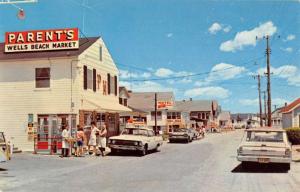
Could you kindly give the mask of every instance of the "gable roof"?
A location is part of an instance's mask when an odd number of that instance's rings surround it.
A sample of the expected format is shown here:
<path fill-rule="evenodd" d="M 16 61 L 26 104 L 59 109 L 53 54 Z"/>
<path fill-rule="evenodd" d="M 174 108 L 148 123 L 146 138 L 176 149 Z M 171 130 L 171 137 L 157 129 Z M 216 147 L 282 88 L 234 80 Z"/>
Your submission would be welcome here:
<path fill-rule="evenodd" d="M 190 100 L 186 101 L 176 101 L 176 103 L 175 105 L 178 110 L 183 111 L 189 111 L 187 112 L 196 111 L 211 111 L 213 106 L 214 110 L 216 110 L 218 106 L 218 104 L 216 100 Z"/>
<path fill-rule="evenodd" d="M 219 115 L 219 120 L 225 121 L 226 120 L 231 120 L 231 116 L 229 111 L 222 111 Z"/>
<path fill-rule="evenodd" d="M 155 92 L 131 92 L 130 94 L 129 92 L 130 97 L 128 100 L 128 106 L 132 108 L 138 109 L 144 111 L 150 111 L 154 110 L 155 106 Z M 174 96 L 173 92 L 157 92 L 157 100 L 160 101 L 174 101 Z"/>
<path fill-rule="evenodd" d="M 23 59 L 32 59 L 41 58 L 60 57 L 64 57 L 77 56 L 81 54 L 82 53 L 100 38 L 101 37 L 90 37 L 88 38 L 80 38 L 79 41 L 79 49 L 67 50 L 53 50 L 45 51 L 27 52 L 4 53 L 5 48 L 5 44 L 4 43 L 0 43 L 0 61 L 3 60 Z"/>
<path fill-rule="evenodd" d="M 130 96 L 128 91 L 126 87 L 122 86 L 119 87 L 119 92 L 120 94 L 123 90 L 126 95 L 126 97 L 128 97 L 129 99 Z"/>
<path fill-rule="evenodd" d="M 300 106 L 300 98 L 297 99 L 288 105 L 284 107 L 281 111 L 283 113 L 289 113 L 290 112 L 297 107 Z"/>

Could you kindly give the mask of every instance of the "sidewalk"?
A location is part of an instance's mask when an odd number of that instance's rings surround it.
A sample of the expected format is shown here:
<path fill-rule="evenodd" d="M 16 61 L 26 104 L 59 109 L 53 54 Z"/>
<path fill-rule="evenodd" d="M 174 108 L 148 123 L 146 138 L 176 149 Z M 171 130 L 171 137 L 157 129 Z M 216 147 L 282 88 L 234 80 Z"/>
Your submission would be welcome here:
<path fill-rule="evenodd" d="M 300 145 L 293 145 L 292 148 L 292 160 L 296 162 L 300 162 Z"/>

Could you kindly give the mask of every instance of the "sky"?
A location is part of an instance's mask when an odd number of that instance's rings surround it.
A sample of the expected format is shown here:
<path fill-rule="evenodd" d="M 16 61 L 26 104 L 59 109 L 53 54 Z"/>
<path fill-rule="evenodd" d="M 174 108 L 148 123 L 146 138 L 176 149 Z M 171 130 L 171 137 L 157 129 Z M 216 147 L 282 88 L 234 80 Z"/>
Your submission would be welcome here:
<path fill-rule="evenodd" d="M 300 1 L 211 1 L 189 0 L 49 0 L 40 0 L 36 3 L 30 4 L 18 4 L 25 12 L 26 18 L 20 21 L 16 16 L 18 9 L 11 5 L 0 5 L 0 41 L 4 41 L 4 33 L 10 31 L 78 27 L 81 32 L 81 36 L 93 37 L 98 35 L 102 37 L 120 71 L 120 84 L 134 91 L 173 91 L 177 100 L 190 99 L 217 99 L 223 110 L 229 110 L 233 113 L 250 112 L 259 112 L 257 80 L 252 77 L 258 74 L 262 75 L 261 87 L 262 91 L 266 91 L 266 79 L 264 75 L 266 64 L 266 35 L 270 36 L 271 55 L 270 59 L 272 76 L 271 85 L 272 104 L 278 107 L 291 102 L 300 96 Z"/>

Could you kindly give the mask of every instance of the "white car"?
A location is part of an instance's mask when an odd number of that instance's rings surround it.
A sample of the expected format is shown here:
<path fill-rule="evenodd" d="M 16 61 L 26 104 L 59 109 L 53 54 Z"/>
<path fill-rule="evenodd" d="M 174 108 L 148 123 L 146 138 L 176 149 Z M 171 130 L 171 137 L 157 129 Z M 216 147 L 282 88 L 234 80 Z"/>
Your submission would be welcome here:
<path fill-rule="evenodd" d="M 157 136 L 155 135 L 153 130 L 152 129 L 144 128 L 125 128 L 119 136 L 114 136 L 109 138 L 108 142 L 108 146 L 111 148 L 111 152 L 114 153 L 118 151 L 138 151 L 142 156 L 146 155 L 149 150 L 154 150 L 158 151 L 160 146 L 161 147 L 163 143 L 163 139 L 162 136 Z"/>
<path fill-rule="evenodd" d="M 186 128 L 174 128 L 172 132 L 169 133 L 169 142 L 171 143 L 177 141 L 185 141 L 186 143 L 194 141 L 193 140 L 193 139 L 195 136 L 194 132 L 190 129 Z"/>
<path fill-rule="evenodd" d="M 291 146 L 288 140 L 287 135 L 285 130 L 278 128 L 271 128 L 265 127 L 267 128 L 254 128 L 245 130 L 245 133 L 241 143 L 237 151 L 237 159 L 242 162 L 242 166 L 247 166 L 250 162 L 263 163 L 279 163 L 283 165 L 286 169 L 290 170 L 291 156 Z"/>

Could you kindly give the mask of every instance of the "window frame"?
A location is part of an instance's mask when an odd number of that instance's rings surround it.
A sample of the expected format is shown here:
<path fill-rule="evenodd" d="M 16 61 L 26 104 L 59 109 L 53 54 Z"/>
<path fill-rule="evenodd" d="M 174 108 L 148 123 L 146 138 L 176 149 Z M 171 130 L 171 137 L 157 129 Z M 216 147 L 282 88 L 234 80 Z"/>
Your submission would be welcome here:
<path fill-rule="evenodd" d="M 51 84 L 50 80 L 51 78 L 51 68 L 49 67 L 42 67 L 40 68 L 35 68 L 35 88 L 50 88 Z M 48 76 L 46 77 L 38 77 L 38 70 L 45 70 L 46 68 Z M 44 80 L 48 80 L 46 84 L 46 85 L 43 86 L 37 83 L 40 81 L 46 81 Z M 39 75 L 40 74 L 44 71 L 39 71 Z"/>

